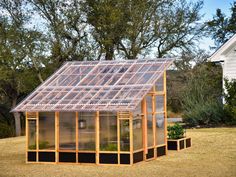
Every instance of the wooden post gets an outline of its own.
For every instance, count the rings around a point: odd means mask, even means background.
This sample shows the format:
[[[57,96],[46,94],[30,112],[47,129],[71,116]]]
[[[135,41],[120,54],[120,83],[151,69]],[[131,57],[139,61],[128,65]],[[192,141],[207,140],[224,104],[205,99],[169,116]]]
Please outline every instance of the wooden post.
[[[168,150],[167,145],[167,97],[166,82],[166,71],[165,69],[163,76],[163,80],[164,84],[163,82],[164,90],[164,134],[165,138],[164,141],[165,139],[166,155]]]
[[[40,161],[39,160],[39,153],[38,155],[39,151],[39,112],[37,112],[36,115],[37,115],[36,120],[36,162]]]
[[[145,155],[144,160],[146,156],[145,154],[149,153],[148,152],[147,145],[147,117],[146,102],[146,97],[143,98],[145,99],[143,99],[141,104],[142,106],[142,110],[143,116],[142,120],[143,126],[142,125],[143,129],[143,141],[144,155],[144,157]]]
[[[25,124],[25,128],[26,142],[26,162],[28,162],[28,143],[29,145],[28,140],[28,114],[26,111],[25,115],[26,113]]]
[[[129,124],[130,138],[130,163],[132,166],[133,162],[133,150],[134,152],[133,148],[134,150],[133,145],[133,116],[131,112],[128,114],[130,115],[129,118]]]
[[[152,95],[152,109],[153,107],[152,112],[152,117],[153,125],[152,123],[153,129],[153,139],[154,143],[153,141],[154,149],[154,158],[157,157],[157,153],[155,149],[156,145],[156,121],[155,114],[156,110],[155,103],[155,95]],[[154,88],[153,90],[155,90]]]
[[[95,122],[96,126],[96,164],[99,164],[99,144],[100,146],[99,137],[99,111],[97,111],[96,114],[96,119],[95,117],[96,124]]]
[[[117,117],[116,115],[117,121],[117,144],[118,150],[117,148],[118,152],[118,164],[120,164],[120,123],[119,116],[119,112],[117,112]]]
[[[55,151],[56,163],[60,162],[59,161],[59,112],[55,112]]]
[[[78,140],[79,137],[78,126],[79,117],[78,116],[78,112],[76,112],[76,163],[78,163],[78,149],[79,141],[78,143],[79,138]]]

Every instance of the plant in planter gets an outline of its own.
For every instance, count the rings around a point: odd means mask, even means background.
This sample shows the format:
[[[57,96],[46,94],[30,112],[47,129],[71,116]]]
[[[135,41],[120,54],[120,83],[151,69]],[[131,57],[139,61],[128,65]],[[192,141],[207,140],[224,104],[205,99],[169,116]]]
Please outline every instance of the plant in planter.
[[[179,124],[177,123],[173,126],[169,126],[167,127],[168,133],[168,138],[171,139],[179,139],[184,137],[184,130],[182,126]]]
[[[178,150],[176,151],[183,149],[190,147],[191,147],[191,138],[188,138],[184,136],[185,132],[183,127],[180,124],[176,123],[176,124],[172,126],[168,126],[167,128],[168,132],[168,150]]]

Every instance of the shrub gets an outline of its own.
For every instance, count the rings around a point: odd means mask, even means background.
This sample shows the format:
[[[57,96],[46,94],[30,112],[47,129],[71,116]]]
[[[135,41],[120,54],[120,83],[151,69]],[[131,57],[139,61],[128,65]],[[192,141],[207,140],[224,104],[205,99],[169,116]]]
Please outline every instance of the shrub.
[[[223,106],[219,101],[214,101],[208,100],[208,101],[197,104],[193,107],[184,113],[183,118],[184,122],[189,126],[204,125],[215,125],[221,123],[224,115]]]
[[[227,124],[234,125],[236,125],[236,80],[232,80],[230,83],[226,78],[225,80],[225,85],[226,93],[224,94],[225,102],[226,102],[224,106],[224,110],[225,114],[224,119],[223,121]]]
[[[221,100],[222,96],[222,77],[216,66],[209,63],[205,63],[200,65],[195,66],[192,72],[189,76],[186,81],[186,87],[183,93],[183,98],[182,102],[183,106],[183,116],[184,120],[189,126],[204,125],[210,125],[217,124],[221,123],[224,115],[223,109],[223,105]]]
[[[172,126],[168,126],[167,128],[168,132],[168,135],[169,139],[179,139],[184,137],[184,130],[182,126],[180,124],[176,123],[176,124]]]
[[[12,127],[5,123],[0,123],[0,138],[5,138],[9,137],[14,136],[14,131]]]

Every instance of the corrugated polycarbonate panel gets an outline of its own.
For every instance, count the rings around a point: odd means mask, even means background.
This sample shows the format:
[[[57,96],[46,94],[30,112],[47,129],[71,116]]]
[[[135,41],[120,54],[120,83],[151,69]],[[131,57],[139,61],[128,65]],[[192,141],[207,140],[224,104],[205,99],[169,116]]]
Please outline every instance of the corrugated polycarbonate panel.
[[[126,111],[135,109],[144,96],[145,96],[155,83],[159,77],[161,77],[165,69],[172,63],[173,59],[157,59],[153,60],[134,60],[112,61],[101,61],[67,62],[24,100],[12,111],[95,111],[99,110],[120,111]]]

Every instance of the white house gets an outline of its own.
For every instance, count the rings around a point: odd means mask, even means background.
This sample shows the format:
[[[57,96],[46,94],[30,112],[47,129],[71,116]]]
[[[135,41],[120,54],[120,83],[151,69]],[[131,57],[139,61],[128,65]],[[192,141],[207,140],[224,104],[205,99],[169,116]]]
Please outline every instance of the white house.
[[[217,62],[221,63],[223,71],[223,79],[227,78],[229,80],[236,79],[236,34],[235,34],[224,44],[216,51],[209,57],[209,61],[213,62]],[[224,80],[223,80],[223,84],[224,84]],[[222,86],[224,87],[224,85]]]

